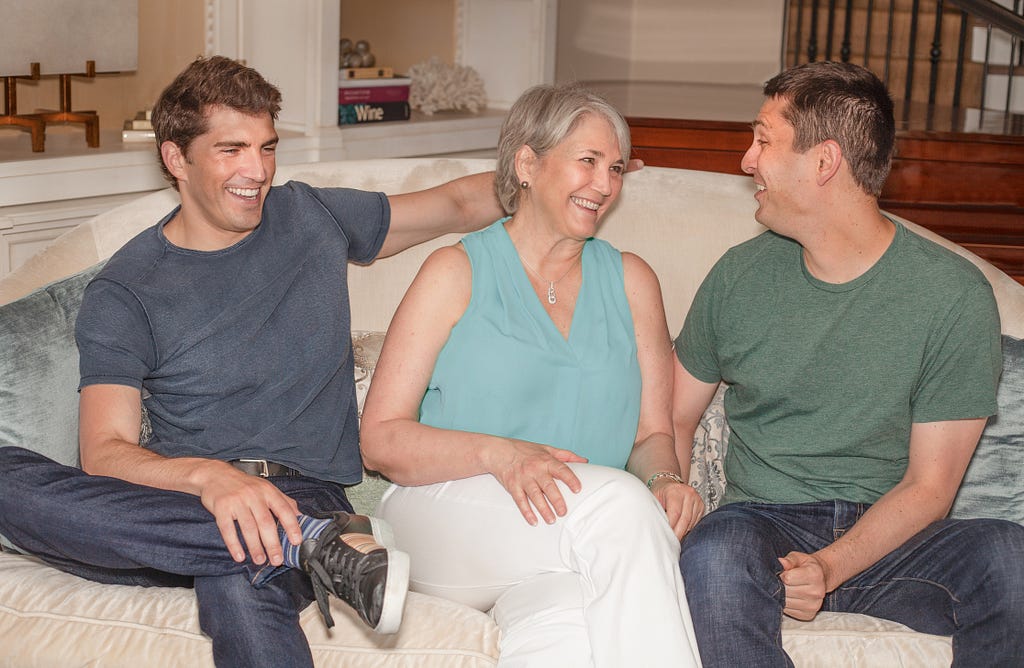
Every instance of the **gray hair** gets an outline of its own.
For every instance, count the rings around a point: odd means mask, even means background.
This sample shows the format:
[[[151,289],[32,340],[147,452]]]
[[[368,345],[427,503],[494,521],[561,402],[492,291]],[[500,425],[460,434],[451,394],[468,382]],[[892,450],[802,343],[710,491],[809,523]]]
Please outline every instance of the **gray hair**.
[[[589,114],[604,118],[610,123],[617,137],[623,161],[628,161],[631,147],[629,126],[615,108],[601,96],[576,82],[563,84],[534,86],[523,93],[512,107],[502,126],[498,143],[495,187],[498,198],[507,213],[511,214],[517,211],[520,193],[520,182],[515,169],[515,155],[522,146],[527,145],[539,156],[543,156],[573,131],[583,117]]]

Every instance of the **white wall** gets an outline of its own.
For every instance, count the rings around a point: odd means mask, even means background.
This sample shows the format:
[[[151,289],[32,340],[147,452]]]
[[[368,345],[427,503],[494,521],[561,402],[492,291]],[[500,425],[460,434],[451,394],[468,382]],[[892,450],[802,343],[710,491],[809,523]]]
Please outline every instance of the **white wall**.
[[[556,80],[609,81],[651,81],[681,83],[733,84],[761,84],[780,70],[785,0],[559,0]]]

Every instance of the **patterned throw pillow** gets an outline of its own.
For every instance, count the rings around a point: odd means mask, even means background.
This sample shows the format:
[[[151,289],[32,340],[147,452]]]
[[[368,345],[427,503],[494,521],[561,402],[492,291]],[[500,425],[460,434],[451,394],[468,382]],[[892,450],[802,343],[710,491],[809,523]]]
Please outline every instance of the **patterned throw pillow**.
[[[385,336],[383,331],[352,331],[352,350],[355,368],[354,374],[356,390],[358,414],[361,419],[366,398]],[[346,494],[356,511],[363,514],[374,514],[378,503],[384,492],[390,486],[390,482],[375,472],[364,471],[363,481],[359,484],[346,489]]]
[[[358,413],[361,418],[365,401],[385,336],[385,332],[369,331],[357,331],[352,331],[352,351],[355,368],[355,379]]]
[[[718,507],[725,492],[726,482],[723,463],[726,452],[730,430],[725,415],[723,402],[726,386],[723,382],[719,387],[710,404],[702,416],[694,437],[689,478],[689,482],[699,493],[705,504],[707,513]]]

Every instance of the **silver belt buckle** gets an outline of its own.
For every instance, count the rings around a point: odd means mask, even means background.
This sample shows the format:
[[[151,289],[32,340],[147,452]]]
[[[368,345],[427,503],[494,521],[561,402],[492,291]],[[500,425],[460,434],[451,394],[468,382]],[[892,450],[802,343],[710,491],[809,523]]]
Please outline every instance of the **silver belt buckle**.
[[[250,463],[259,465],[260,469],[257,475],[262,478],[266,478],[270,477],[268,461],[264,459],[247,459],[243,458],[236,461],[249,464]]]

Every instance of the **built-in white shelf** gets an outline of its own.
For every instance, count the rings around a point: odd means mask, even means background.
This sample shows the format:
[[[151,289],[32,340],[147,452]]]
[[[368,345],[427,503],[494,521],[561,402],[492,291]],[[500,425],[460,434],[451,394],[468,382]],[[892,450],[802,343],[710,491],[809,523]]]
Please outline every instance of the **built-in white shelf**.
[[[119,131],[102,131],[100,147],[86,147],[82,128],[55,126],[47,129],[46,152],[31,152],[29,133],[12,128],[0,130],[0,218],[5,207],[20,205],[155,190],[166,186],[158,165],[155,145],[151,143],[122,143]],[[417,113],[408,121],[321,128],[316,134],[306,135],[282,130],[277,156],[278,164],[389,157],[407,157],[487,151],[495,148],[504,111],[484,111],[477,114],[462,112],[439,112],[431,116]]]

